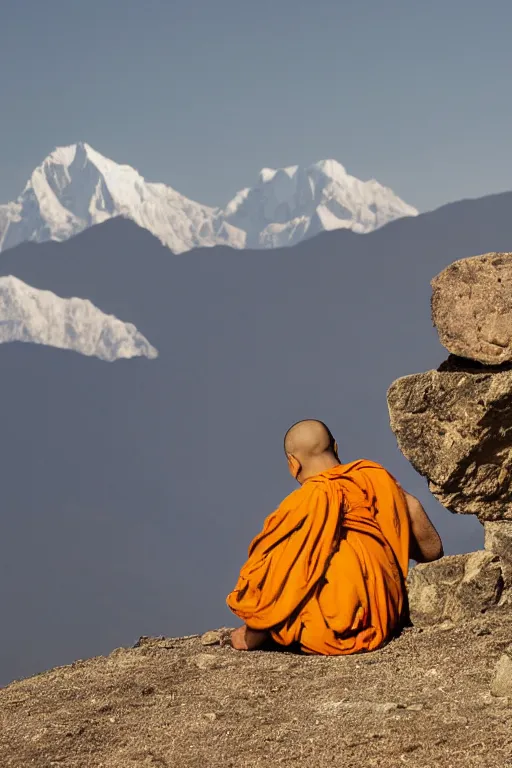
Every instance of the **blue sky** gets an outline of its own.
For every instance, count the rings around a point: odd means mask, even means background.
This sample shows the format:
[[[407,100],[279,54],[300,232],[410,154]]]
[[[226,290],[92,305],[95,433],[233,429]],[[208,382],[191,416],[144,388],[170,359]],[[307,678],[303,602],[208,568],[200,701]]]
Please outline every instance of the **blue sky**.
[[[31,171],[54,146],[84,140],[111,159],[133,165],[149,180],[164,181],[197,201],[223,205],[239,188],[253,184],[260,167],[310,163],[328,157],[337,158],[355,176],[378,179],[423,211],[462,197],[474,197],[512,188],[510,137],[512,122],[510,29],[512,24],[512,4],[506,0],[431,0],[422,3],[406,0],[163,0],[6,0],[2,5],[0,36],[0,107],[0,202],[16,197]]]

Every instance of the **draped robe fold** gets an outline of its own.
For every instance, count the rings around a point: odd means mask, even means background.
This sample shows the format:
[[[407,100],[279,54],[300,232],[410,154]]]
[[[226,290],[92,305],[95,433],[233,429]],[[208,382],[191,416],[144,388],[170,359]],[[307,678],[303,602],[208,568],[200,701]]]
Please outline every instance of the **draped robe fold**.
[[[235,589],[226,597],[229,608],[252,629],[269,631],[273,639],[281,645],[298,645],[307,653],[337,655],[376,649],[390,639],[399,627],[407,611],[405,580],[408,572],[410,525],[405,496],[391,475],[379,464],[364,459],[335,467],[310,478],[298,489],[289,495],[265,521],[262,532],[251,542],[247,561],[242,568]]]

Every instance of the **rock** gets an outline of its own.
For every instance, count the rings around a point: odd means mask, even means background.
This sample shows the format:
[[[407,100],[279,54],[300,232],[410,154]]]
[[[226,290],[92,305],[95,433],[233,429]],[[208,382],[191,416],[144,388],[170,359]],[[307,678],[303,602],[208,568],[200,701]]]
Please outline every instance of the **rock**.
[[[415,626],[420,625],[438,624],[445,620],[444,610],[447,595],[450,591],[456,588],[463,578],[466,556],[448,556],[432,563],[417,565],[410,571],[407,582],[411,618]]]
[[[484,527],[485,535],[485,549],[499,555],[502,560],[512,563],[512,522],[494,522],[490,521],[485,523]]]
[[[508,708],[509,701],[507,697],[493,696],[490,690],[481,696],[482,706],[485,707],[492,706],[493,709],[500,708]]]
[[[452,726],[466,726],[469,722],[467,717],[458,715],[449,715],[451,716],[443,717],[442,721],[445,725]]]
[[[231,628],[223,627],[216,630],[211,630],[204,633],[201,637],[201,644],[207,646],[215,645],[219,645],[223,646],[229,644],[232,630]]]
[[[491,630],[487,627],[476,627],[472,630],[474,635],[479,637],[491,635]]]
[[[430,371],[400,378],[391,385],[387,396],[391,427],[395,434],[400,449],[417,471],[428,479],[431,492],[448,509],[454,512],[476,514],[481,521],[512,520],[512,371],[488,372],[476,370],[451,372]]]
[[[147,646],[154,646],[164,641],[165,640],[164,636],[155,636],[157,637],[149,636],[140,636],[136,643],[134,644],[133,648],[141,648]]]
[[[137,641],[133,647],[133,649],[139,649],[139,653],[148,654],[165,650],[170,650],[175,642],[175,638],[168,638],[164,636],[141,636]]]
[[[221,640],[221,635],[219,631],[206,631],[201,637],[201,644],[207,646],[220,644]]]
[[[487,364],[494,364],[512,361],[512,253],[488,253],[483,255],[459,260],[453,263],[432,280],[432,318],[441,342],[451,353]]]
[[[438,630],[446,632],[449,631],[453,630],[455,628],[455,624],[451,621],[449,620],[445,620],[438,626]]]
[[[501,604],[512,607],[512,522],[505,521],[495,522],[488,521],[484,524],[485,536],[485,549],[499,555],[502,565],[504,588]]]
[[[417,565],[411,570],[407,583],[411,618],[415,626],[441,625],[440,628],[452,629],[453,625],[477,616],[499,605],[503,588],[503,579],[500,559],[492,553],[483,551],[468,554],[447,556],[431,563]]]
[[[460,623],[467,619],[481,615],[499,604],[503,590],[503,578],[501,562],[499,558],[492,553],[483,551],[467,554],[463,577],[456,590],[447,594],[444,610],[445,615],[456,623]]]
[[[205,654],[200,654],[193,658],[193,662],[199,669],[204,670],[212,669],[217,668],[221,665],[215,655],[203,653]]]
[[[512,644],[500,658],[497,664],[491,686],[491,694],[496,697],[512,697]]]

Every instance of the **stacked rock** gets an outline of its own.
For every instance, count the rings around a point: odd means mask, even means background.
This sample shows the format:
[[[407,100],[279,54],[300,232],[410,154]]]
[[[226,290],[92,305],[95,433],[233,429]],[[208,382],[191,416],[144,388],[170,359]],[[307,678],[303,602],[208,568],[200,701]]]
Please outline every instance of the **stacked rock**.
[[[431,492],[451,513],[476,514],[485,527],[485,551],[465,555],[447,557],[438,562],[414,568],[409,579],[412,620],[428,623],[445,619],[457,620],[481,613],[493,607],[512,606],[512,253],[491,253],[454,262],[432,280],[432,318],[441,342],[451,354],[439,369],[397,379],[387,392],[390,423],[402,452],[420,474],[427,478]]]

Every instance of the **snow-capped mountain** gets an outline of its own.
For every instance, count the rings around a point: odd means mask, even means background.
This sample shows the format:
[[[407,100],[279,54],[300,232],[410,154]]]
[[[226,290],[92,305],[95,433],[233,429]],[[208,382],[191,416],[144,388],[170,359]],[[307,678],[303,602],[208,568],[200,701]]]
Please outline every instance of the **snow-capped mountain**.
[[[236,234],[224,232],[222,222],[218,226],[218,232],[212,229],[215,219],[212,209],[189,200],[164,184],[148,183],[129,165],[119,165],[97,153],[88,144],[80,143],[72,146],[57,148],[35,170],[18,200],[0,207],[0,246],[2,250],[28,240],[39,242],[50,239],[62,241],[93,225],[116,216],[128,217],[155,235],[174,252],[179,253],[200,245],[214,245],[220,242],[236,242]]]
[[[264,248],[292,245],[307,237],[326,231],[345,228],[360,233],[367,233],[397,218],[417,215],[418,211],[405,203],[390,190],[374,180],[364,182],[348,174],[344,167],[334,160],[322,161],[305,168],[294,166],[277,170],[266,168],[261,171],[256,186],[241,191],[228,205],[223,212],[225,220],[246,233],[245,247]]]
[[[118,164],[106,158],[84,143],[57,148],[37,167],[17,200],[0,206],[0,251],[26,241],[64,240],[91,226],[116,216],[125,216],[150,231],[175,253],[183,253],[193,248],[224,244],[236,248],[268,248],[290,245],[325,230],[348,228],[361,233],[369,232],[396,218],[416,215],[417,211],[374,180],[363,182],[351,176],[334,160],[323,161],[306,168],[295,166],[278,170],[262,169],[256,186],[240,191],[224,209],[211,207],[192,201],[165,184],[147,182],[133,167]]]
[[[106,361],[143,356],[153,359],[159,355],[157,351],[132,324],[123,322],[114,316],[105,314],[88,300],[77,298],[64,299],[49,291],[37,289],[10,275],[0,278],[0,343],[16,341],[31,342],[76,351],[88,356],[95,356]]]

